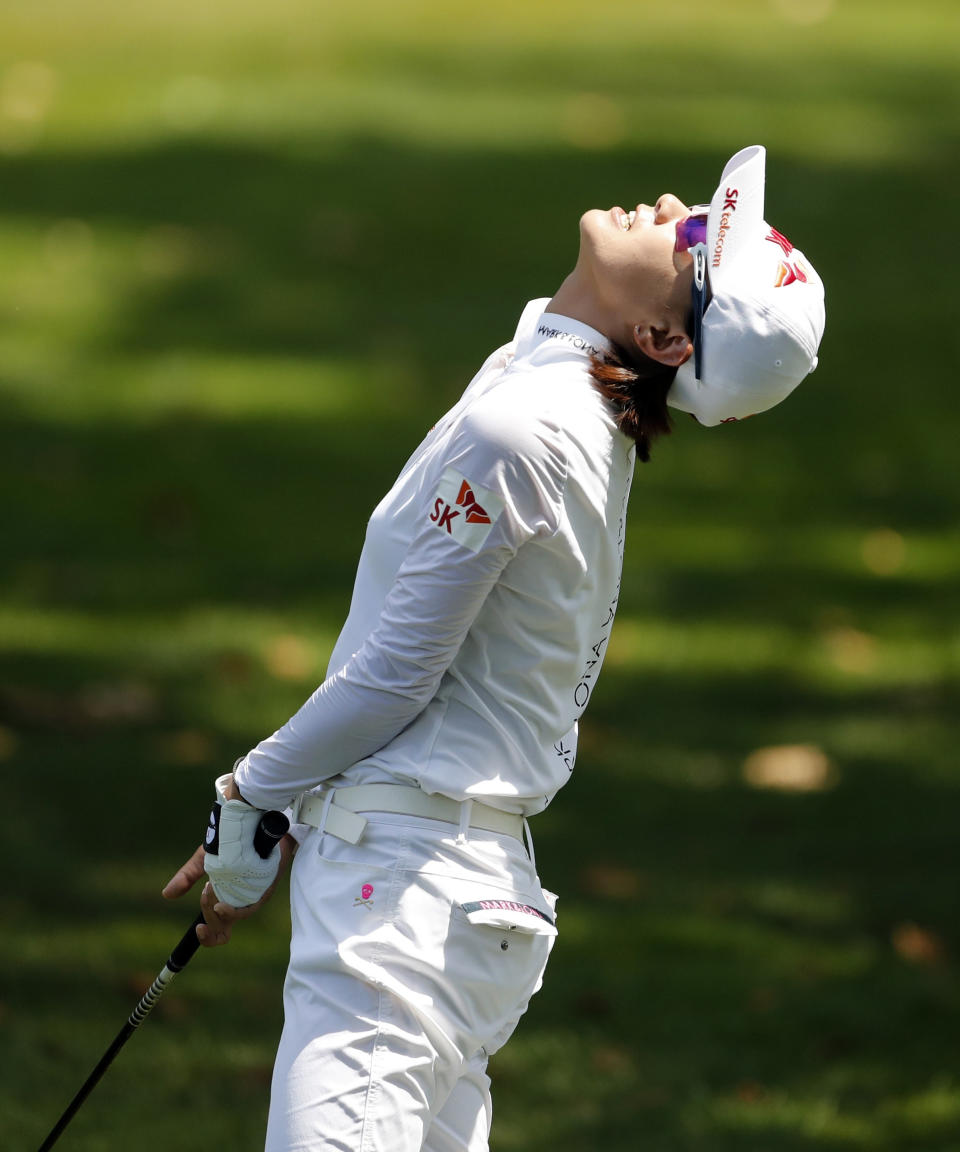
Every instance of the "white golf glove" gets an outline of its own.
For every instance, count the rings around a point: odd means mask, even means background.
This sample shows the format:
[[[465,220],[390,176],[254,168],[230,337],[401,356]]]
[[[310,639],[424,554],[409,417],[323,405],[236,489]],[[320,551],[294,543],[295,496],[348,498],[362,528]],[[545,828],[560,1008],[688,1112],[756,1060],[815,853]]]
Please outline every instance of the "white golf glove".
[[[254,836],[265,813],[240,800],[226,798],[225,789],[231,777],[227,774],[218,778],[215,784],[217,799],[212,808],[204,842],[206,873],[219,900],[236,908],[244,907],[256,903],[273,883],[280,867],[281,853],[276,849],[264,860],[254,848]]]

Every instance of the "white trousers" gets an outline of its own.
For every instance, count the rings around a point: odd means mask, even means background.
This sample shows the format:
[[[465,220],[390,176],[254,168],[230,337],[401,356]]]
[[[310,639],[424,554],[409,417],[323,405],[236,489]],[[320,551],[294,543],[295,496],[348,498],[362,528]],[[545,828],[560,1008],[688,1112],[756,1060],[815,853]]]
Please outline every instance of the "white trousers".
[[[266,1144],[267,1152],[482,1152],[487,1149],[491,1115],[487,1057],[505,1043],[540,983],[553,939],[554,896],[542,889],[526,847],[513,837],[470,829],[464,836],[451,824],[419,817],[374,814],[357,846],[312,829],[300,847],[291,872],[292,942],[284,995],[285,1021],[274,1070]],[[506,927],[496,909],[529,905],[550,917],[539,926]]]

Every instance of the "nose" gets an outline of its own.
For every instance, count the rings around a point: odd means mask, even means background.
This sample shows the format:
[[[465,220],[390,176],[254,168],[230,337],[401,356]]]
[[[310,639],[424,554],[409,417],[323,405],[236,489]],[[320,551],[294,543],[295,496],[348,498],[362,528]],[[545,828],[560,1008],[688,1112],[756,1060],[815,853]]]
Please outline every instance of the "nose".
[[[658,224],[681,219],[689,215],[689,210],[685,204],[672,194],[666,193],[659,197],[655,206],[655,219]]]

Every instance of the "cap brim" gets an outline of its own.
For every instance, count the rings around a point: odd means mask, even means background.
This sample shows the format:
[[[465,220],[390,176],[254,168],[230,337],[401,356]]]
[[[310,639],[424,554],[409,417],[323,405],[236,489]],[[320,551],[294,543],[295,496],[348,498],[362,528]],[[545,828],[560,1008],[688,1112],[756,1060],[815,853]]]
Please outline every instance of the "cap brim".
[[[720,288],[736,263],[738,255],[748,248],[758,230],[763,228],[766,150],[763,146],[753,145],[740,150],[727,161],[716,189],[710,202],[707,227],[707,278],[712,294]],[[710,426],[720,423],[723,417],[717,414],[704,391],[705,382],[697,379],[692,356],[679,370],[667,398],[670,406],[694,415],[700,423]]]
[[[707,226],[707,274],[714,292],[722,287],[724,280],[736,263],[739,255],[755,240],[757,232],[763,227],[766,149],[762,146],[749,146],[736,153],[725,165],[719,184],[711,200]]]

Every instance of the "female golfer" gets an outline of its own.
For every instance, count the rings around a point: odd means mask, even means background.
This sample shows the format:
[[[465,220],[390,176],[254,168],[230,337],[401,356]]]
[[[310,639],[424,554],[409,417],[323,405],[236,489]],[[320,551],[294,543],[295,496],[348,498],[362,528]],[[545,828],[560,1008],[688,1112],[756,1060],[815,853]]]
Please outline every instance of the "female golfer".
[[[743,418],[781,401],[814,366],[824,321],[822,284],[806,258],[763,219],[764,149],[753,146],[732,157],[709,206],[691,210],[670,194],[631,210],[589,211],[581,218],[579,260],[554,297],[528,304],[512,341],[489,357],[454,408],[430,431],[370,519],[349,613],[323,683],[296,714],[220,779],[206,845],[171,879],[165,894],[180,896],[206,871],[199,936],[208,947],[227,942],[232,922],[250,914],[275,884],[278,861],[261,861],[250,845],[261,810],[289,809],[298,845],[291,872],[292,944],[284,995],[285,1023],[275,1066],[267,1136],[269,1152],[485,1150],[491,1121],[487,1058],[506,1041],[539,984],[555,933],[555,897],[539,883],[527,819],[545,808],[575,767],[578,721],[597,682],[618,604],[627,505],[636,454],[646,461],[654,438],[668,430],[667,403],[710,425]]]

